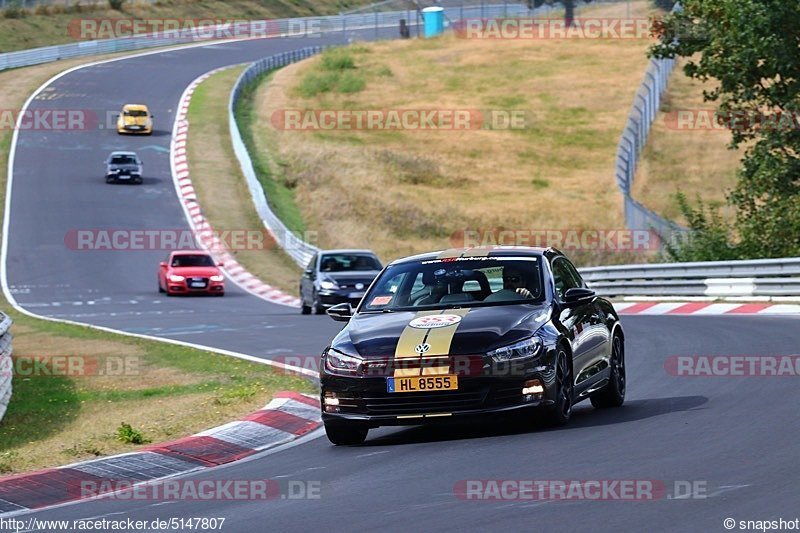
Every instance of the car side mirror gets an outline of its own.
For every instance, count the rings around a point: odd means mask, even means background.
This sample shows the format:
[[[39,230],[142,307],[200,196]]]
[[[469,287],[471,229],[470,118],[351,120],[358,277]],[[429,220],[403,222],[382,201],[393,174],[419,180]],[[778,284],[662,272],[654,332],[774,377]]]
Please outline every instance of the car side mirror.
[[[225,265],[221,262],[217,262],[216,264],[218,267],[222,267]]]
[[[571,288],[566,291],[564,298],[565,304],[569,305],[572,304],[578,304],[585,303],[596,296],[596,292],[590,289],[581,287],[582,288]]]
[[[327,309],[327,313],[334,321],[347,322],[352,318],[353,314],[353,310],[349,302],[339,304],[335,305]]]
[[[310,269],[308,269],[304,271],[304,273],[307,277],[312,278],[314,277],[314,271]]]
[[[160,267],[164,268],[167,267],[167,263],[162,261],[162,262],[159,263]]]

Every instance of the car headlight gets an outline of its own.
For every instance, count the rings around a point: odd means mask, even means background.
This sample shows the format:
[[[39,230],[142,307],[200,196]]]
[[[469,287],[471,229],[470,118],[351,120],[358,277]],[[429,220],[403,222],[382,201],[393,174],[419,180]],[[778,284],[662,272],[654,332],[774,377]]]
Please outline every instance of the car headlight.
[[[222,275],[212,275],[210,278],[210,280],[216,282],[220,282],[224,280],[224,276]]]
[[[540,338],[536,337],[532,337],[523,341],[491,351],[487,355],[495,361],[499,363],[516,360],[534,357],[538,355],[542,348],[543,344]]]
[[[325,367],[329,372],[337,374],[354,374],[358,372],[363,361],[361,358],[344,354],[333,349],[329,349],[325,358]]]
[[[322,289],[329,290],[337,289],[339,288],[337,283],[331,280],[327,279],[324,279],[320,280],[320,286]]]
[[[185,280],[185,277],[180,275],[175,275],[173,274],[169,276],[169,280],[172,282],[180,282]]]

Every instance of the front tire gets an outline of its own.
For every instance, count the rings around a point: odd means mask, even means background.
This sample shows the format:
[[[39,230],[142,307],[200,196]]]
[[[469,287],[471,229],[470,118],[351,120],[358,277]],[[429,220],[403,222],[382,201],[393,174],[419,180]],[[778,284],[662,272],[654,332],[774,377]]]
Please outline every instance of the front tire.
[[[610,365],[610,372],[609,383],[598,392],[590,396],[590,401],[595,408],[608,408],[619,407],[623,405],[625,399],[626,381],[624,354],[624,345],[620,336],[616,334],[612,341],[612,349]]]
[[[318,297],[315,292],[314,297],[314,299],[312,304],[312,308],[314,312],[314,314],[319,315],[320,315],[325,313],[325,309],[323,305],[321,305],[318,301]]]
[[[366,439],[369,429],[363,426],[350,424],[326,424],[325,425],[326,436],[331,443],[338,446],[343,445],[355,445],[362,444]]]
[[[559,348],[556,361],[556,383],[555,381],[556,393],[555,404],[547,412],[545,419],[548,425],[555,427],[564,426],[570,419],[574,400],[573,395],[574,390],[571,366],[566,352],[563,348]]]

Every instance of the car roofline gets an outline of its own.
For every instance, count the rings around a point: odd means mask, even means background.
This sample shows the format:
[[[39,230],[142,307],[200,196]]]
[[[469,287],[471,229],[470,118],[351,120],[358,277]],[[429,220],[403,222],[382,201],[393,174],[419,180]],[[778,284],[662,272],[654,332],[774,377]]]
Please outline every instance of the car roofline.
[[[450,258],[462,258],[501,257],[528,256],[534,256],[538,257],[553,254],[562,255],[558,251],[551,247],[546,248],[542,247],[510,246],[485,246],[483,247],[455,248],[414,255],[396,259],[389,264],[393,265]],[[466,252],[470,255],[465,256]]]

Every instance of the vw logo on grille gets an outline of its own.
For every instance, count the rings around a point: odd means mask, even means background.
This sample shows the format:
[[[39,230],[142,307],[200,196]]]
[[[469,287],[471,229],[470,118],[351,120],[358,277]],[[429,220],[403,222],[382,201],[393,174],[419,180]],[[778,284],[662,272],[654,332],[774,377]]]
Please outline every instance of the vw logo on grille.
[[[362,283],[356,283],[355,286],[356,289],[359,290],[363,289],[364,288],[364,284]]]
[[[431,347],[430,344],[426,343],[420,343],[422,344],[418,344],[415,348],[415,352],[421,355],[429,351]]]

